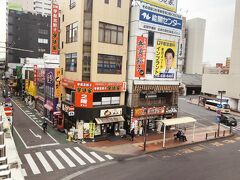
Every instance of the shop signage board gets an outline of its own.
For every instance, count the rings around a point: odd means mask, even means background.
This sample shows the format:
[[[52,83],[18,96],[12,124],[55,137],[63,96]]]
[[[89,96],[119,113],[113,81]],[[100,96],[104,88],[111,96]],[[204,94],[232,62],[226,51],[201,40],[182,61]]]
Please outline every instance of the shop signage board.
[[[59,98],[61,95],[61,73],[60,68],[56,68],[55,71],[55,93],[54,94],[55,98]]]
[[[145,77],[146,71],[146,59],[147,43],[147,39],[146,37],[138,36],[137,35],[136,49],[136,53],[135,70],[135,77],[139,78],[144,77]]]
[[[114,109],[104,109],[100,111],[100,117],[116,116],[122,115],[122,108],[116,108]]]
[[[157,40],[156,51],[155,55],[154,68],[154,78],[165,78],[172,79],[176,78],[176,63],[177,65],[176,58],[176,43],[175,41],[161,40]]]
[[[59,34],[58,29],[59,31],[59,5],[55,3],[52,3],[52,9],[51,26],[52,29],[50,30],[52,31],[51,36],[51,54],[59,54],[58,52],[58,48]]]
[[[75,105],[76,107],[87,108],[91,108],[93,105],[93,87],[92,82],[75,82],[76,91],[75,94]]]
[[[75,90],[75,82],[73,80],[63,79],[62,80],[62,86],[67,88]]]
[[[126,82],[93,82],[93,91],[96,92],[125,92],[126,90]]]
[[[34,65],[34,84],[36,87],[37,80],[37,76],[38,70],[37,69],[37,65]]]
[[[171,11],[176,12],[177,10],[177,0],[143,0],[141,1],[152,5],[155,6]]]
[[[89,138],[93,139],[95,135],[95,123],[89,123]]]
[[[150,115],[163,115],[165,112],[165,108],[163,107],[151,107],[147,108],[144,107],[140,108],[135,108],[134,111],[134,117],[138,117]]]
[[[72,106],[66,104],[62,104],[62,109],[63,111],[68,113],[70,111],[74,111],[75,108]]]
[[[174,12],[171,12],[155,6],[149,5],[151,4],[141,3],[140,7],[139,18],[139,27],[140,29],[144,29],[150,31],[160,32],[165,34],[169,34],[175,36],[179,36],[180,38],[182,31],[182,23],[183,23],[181,15]]]

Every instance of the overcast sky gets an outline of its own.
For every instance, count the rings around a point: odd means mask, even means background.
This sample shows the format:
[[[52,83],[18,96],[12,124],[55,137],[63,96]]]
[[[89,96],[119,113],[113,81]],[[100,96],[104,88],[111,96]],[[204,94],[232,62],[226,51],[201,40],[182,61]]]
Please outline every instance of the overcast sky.
[[[1,25],[0,30],[0,47],[4,45],[2,42],[5,42],[6,34],[5,35],[6,31],[6,21],[5,17],[6,19],[6,15],[5,12],[6,14],[5,8],[6,10],[6,1],[4,0],[0,0],[0,27]],[[4,50],[5,49],[0,48],[0,59],[5,57]]]
[[[226,57],[230,57],[231,55],[232,38],[235,7],[235,0],[178,0],[178,13],[185,15],[187,19],[191,19],[197,17],[201,18],[206,19],[205,39],[204,50],[203,61],[213,64],[217,62],[225,62]]]
[[[217,62],[225,62],[226,57],[230,57],[231,55],[232,36],[233,30],[233,26],[235,6],[235,0],[178,0],[178,13],[185,15],[189,19],[193,18],[198,17],[206,19],[205,41],[203,61],[213,64]],[[0,41],[3,41],[3,37],[4,35],[2,31],[4,30],[5,18],[2,18],[5,12],[4,11],[5,8],[4,5],[5,0],[0,0],[0,26],[1,24],[0,33]],[[0,58],[1,54],[2,49],[0,49]],[[2,45],[0,42],[0,46]]]

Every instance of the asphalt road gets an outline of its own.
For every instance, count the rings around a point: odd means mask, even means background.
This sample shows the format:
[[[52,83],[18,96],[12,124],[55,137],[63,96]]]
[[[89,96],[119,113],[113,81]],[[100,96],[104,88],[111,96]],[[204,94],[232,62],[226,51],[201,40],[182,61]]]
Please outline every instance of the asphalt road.
[[[84,173],[79,172],[75,174],[74,180],[87,180],[92,179],[105,180],[109,179],[120,180],[133,179],[144,180],[148,179],[155,180],[222,180],[230,179],[228,180],[239,180],[240,164],[240,146],[239,137],[235,137],[227,140],[222,139],[217,141],[188,146],[183,148],[179,148],[170,150],[153,153],[130,159],[116,161],[110,165],[103,167]]]

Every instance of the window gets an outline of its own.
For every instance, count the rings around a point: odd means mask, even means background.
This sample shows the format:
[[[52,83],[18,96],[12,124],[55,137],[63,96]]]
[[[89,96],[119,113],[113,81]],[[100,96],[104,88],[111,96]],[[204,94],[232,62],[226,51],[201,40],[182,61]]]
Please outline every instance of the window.
[[[149,46],[153,47],[154,45],[154,32],[149,31],[148,34],[148,46]]]
[[[64,13],[62,16],[62,22],[64,22]]]
[[[90,55],[86,56],[88,55],[84,56],[83,61],[83,74],[89,74],[90,73],[91,59]]]
[[[105,4],[109,4],[109,0],[104,0]]]
[[[122,56],[118,56],[102,54],[98,54],[98,73],[103,74],[121,74],[122,62]]]
[[[43,44],[48,44],[48,39],[38,38],[38,43]]]
[[[38,32],[39,34],[48,35],[48,30],[44,29],[38,29]]]
[[[46,52],[46,50],[42,48],[38,48],[38,52]]]
[[[93,106],[97,106],[112,105],[120,105],[120,93],[118,92],[109,92],[107,93],[94,93],[93,96]]]
[[[117,44],[122,45],[123,43],[123,34],[124,28],[121,26],[114,25],[101,22],[99,22],[99,42],[109,43],[113,44]]]
[[[72,24],[71,24],[66,27],[66,43],[77,42],[77,37],[78,31],[77,33],[78,29],[77,22],[76,22]]]
[[[76,0],[70,0],[70,4],[69,5],[70,9],[74,8],[76,5]]]
[[[146,74],[152,74],[152,60],[147,60],[147,63]]]
[[[64,42],[62,40],[62,50],[64,47]]]
[[[117,3],[117,7],[120,7],[121,9],[121,0],[118,0]]]
[[[65,54],[65,71],[74,72],[78,71],[77,70],[77,53],[71,53],[69,54]]]

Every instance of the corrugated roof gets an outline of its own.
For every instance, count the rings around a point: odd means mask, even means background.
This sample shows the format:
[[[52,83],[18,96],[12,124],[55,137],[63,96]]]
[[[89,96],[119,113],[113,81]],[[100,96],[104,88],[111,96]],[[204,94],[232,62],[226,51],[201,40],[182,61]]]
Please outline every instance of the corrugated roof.
[[[201,86],[202,84],[202,75],[198,74],[182,74],[181,78],[181,82],[187,86]]]

